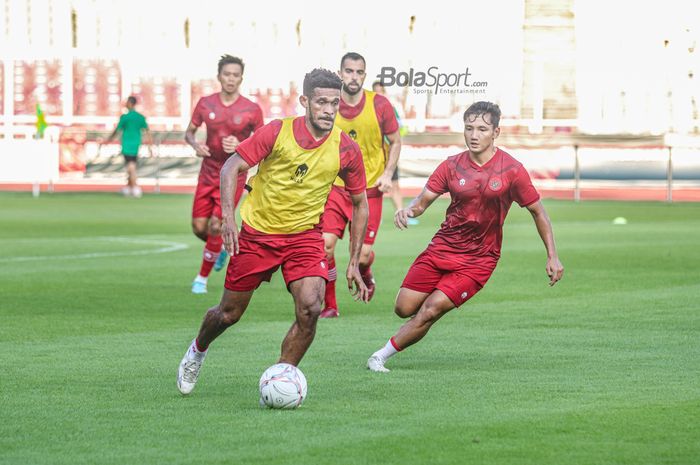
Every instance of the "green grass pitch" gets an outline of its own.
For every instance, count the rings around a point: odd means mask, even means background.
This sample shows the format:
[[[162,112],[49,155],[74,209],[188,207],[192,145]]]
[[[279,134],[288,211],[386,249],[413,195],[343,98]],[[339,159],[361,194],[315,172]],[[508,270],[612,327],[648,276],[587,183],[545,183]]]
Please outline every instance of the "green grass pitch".
[[[258,290],[243,320],[213,344],[194,393],[186,398],[179,395],[175,383],[178,364],[206,309],[219,301],[224,273],[211,275],[208,295],[192,296],[189,285],[198,270],[202,245],[189,231],[191,196],[163,195],[134,200],[108,194],[53,194],[34,199],[28,194],[0,194],[0,464],[230,464],[635,464],[700,464],[700,204],[683,204],[547,201],[566,275],[553,289],[546,284],[544,250],[529,213],[514,206],[505,225],[503,257],[490,283],[471,301],[439,322],[422,342],[389,361],[389,375],[369,373],[365,359],[394,333],[402,321],[392,313],[393,298],[410,263],[428,242],[442,220],[447,203],[439,200],[408,232],[395,230],[388,200],[376,248],[377,295],[369,305],[358,304],[339,286],[340,319],[319,322],[316,340],[300,366],[308,378],[309,397],[298,411],[260,410],[256,385],[262,371],[278,359],[279,346],[293,318],[292,303],[279,274]],[[339,245],[339,275],[347,263],[347,241]],[[626,216],[629,225],[613,226],[612,219]]]

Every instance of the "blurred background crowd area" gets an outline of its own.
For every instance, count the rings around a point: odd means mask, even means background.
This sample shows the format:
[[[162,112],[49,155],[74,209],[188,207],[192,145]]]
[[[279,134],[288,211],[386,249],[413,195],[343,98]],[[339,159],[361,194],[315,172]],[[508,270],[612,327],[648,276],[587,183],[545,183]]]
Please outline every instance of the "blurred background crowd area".
[[[460,147],[463,111],[472,101],[489,100],[499,104],[503,112],[503,144],[518,147],[570,146],[600,143],[663,148],[665,134],[695,135],[700,131],[698,27],[700,19],[690,11],[687,2],[671,0],[661,6],[630,1],[508,0],[493,2],[376,2],[361,0],[337,8],[321,1],[295,2],[274,1],[261,4],[226,2],[67,0],[0,0],[0,111],[4,139],[30,135],[39,118],[52,128],[61,145],[60,172],[86,173],[86,163],[101,155],[92,143],[114,128],[126,97],[134,94],[159,144],[170,144],[167,156],[192,155],[181,139],[198,98],[218,91],[216,62],[224,52],[242,57],[246,64],[242,94],[261,104],[266,120],[301,113],[298,100],[304,74],[316,66],[338,70],[340,57],[349,50],[361,53],[367,59],[367,89],[386,66],[404,72],[429,70],[449,74],[469,72],[469,78],[478,88],[457,85],[447,92],[422,92],[414,86],[386,86],[387,95],[400,116],[407,146]]]

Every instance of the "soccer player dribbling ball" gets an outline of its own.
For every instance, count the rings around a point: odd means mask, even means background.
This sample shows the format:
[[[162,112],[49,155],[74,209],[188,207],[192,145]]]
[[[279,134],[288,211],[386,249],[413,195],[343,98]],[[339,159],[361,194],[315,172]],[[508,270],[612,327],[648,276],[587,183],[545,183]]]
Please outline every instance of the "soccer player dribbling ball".
[[[375,372],[389,372],[384,363],[391,357],[422,339],[434,323],[447,313],[468,301],[486,284],[497,264],[500,254],[502,238],[502,226],[513,200],[530,211],[547,253],[546,270],[551,287],[562,278],[564,269],[558,257],[551,223],[526,170],[517,160],[494,145],[500,132],[499,123],[501,112],[497,105],[484,101],[472,104],[464,113],[466,150],[443,161],[431,176],[421,194],[412,201],[409,206],[396,212],[395,223],[399,229],[406,229],[409,218],[420,216],[441,194],[449,192],[451,199],[445,220],[425,251],[418,256],[408,271],[395,302],[395,313],[402,318],[410,318],[386,344],[368,359],[368,368]]]
[[[370,300],[374,294],[375,283],[371,267],[374,260],[374,253],[372,249],[381,222],[383,194],[390,191],[392,186],[392,175],[398,163],[401,145],[399,126],[393,107],[387,98],[372,91],[364,90],[362,86],[366,77],[366,64],[363,56],[350,51],[341,58],[339,74],[343,82],[339,112],[335,124],[357,142],[362,152],[367,180],[367,193],[369,208],[369,220],[360,258],[360,270],[364,281],[370,290]],[[323,217],[323,232],[330,279],[325,294],[325,308],[321,314],[322,318],[339,317],[335,289],[336,268],[334,257],[334,252],[337,241],[342,238],[347,224],[353,222],[351,199],[343,185],[342,179],[337,179],[328,199]],[[388,149],[385,154],[385,137],[388,142]]]
[[[283,341],[279,362],[297,366],[313,341],[328,276],[320,219],[331,187],[337,175],[343,179],[352,201],[354,220],[350,233],[351,253],[346,275],[349,290],[357,300],[368,301],[368,289],[361,278],[358,262],[368,216],[365,173],[359,146],[333,124],[339,106],[341,82],[337,75],[327,70],[315,69],[305,76],[300,102],[306,109],[305,116],[272,121],[238,146],[234,155],[226,161],[221,172],[222,235],[226,249],[233,256],[228,266],[225,287],[220,303],[206,312],[198,335],[187,350],[179,366],[177,384],[181,394],[189,394],[194,388],[209,345],[230,326],[237,323],[246,310],[255,289],[281,267],[284,280],[294,300],[295,320]],[[234,196],[240,174],[254,165],[258,165],[258,172],[250,181],[251,190],[241,207],[242,226],[239,233],[234,214]]]
[[[194,197],[192,213],[192,232],[205,243],[200,270],[192,285],[192,293],[202,294],[207,292],[207,281],[212,269],[219,270],[223,268],[228,254],[222,249],[221,226],[221,210],[219,173],[225,161],[231,156],[238,144],[249,137],[252,133],[263,125],[263,115],[260,106],[239,94],[245,66],[240,58],[229,55],[225,55],[219,60],[217,78],[222,86],[220,92],[201,98],[194,109],[191,120],[185,132],[185,139],[194,149],[197,156],[203,158]],[[237,205],[245,186],[246,172],[241,172],[234,200]],[[206,125],[207,136],[205,144],[200,144],[195,137],[196,131],[202,124]]]

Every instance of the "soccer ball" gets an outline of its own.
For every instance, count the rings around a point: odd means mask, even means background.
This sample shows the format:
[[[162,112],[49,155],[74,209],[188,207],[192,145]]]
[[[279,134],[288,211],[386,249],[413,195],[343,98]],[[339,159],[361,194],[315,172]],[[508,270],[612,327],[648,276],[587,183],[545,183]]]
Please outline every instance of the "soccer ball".
[[[268,368],[262,375],[259,382],[260,396],[260,405],[276,409],[293,409],[299,407],[307,396],[307,383],[304,374],[296,367],[287,363],[278,363]]]

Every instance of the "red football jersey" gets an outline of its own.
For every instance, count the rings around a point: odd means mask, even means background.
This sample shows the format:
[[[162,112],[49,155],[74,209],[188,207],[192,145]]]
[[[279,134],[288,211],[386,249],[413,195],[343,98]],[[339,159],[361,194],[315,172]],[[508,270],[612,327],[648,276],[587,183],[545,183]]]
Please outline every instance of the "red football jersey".
[[[426,184],[427,189],[437,194],[450,193],[451,202],[446,212],[446,217],[439,230],[433,238],[428,249],[433,252],[450,254],[470,267],[475,267],[474,279],[483,284],[493,270],[500,255],[502,240],[502,229],[506,216],[513,201],[524,207],[538,201],[540,197],[523,165],[501,149],[497,149],[495,155],[481,167],[471,159],[468,151],[450,157],[439,165]]]
[[[235,102],[227,106],[222,103],[219,92],[202,98],[198,102],[193,112],[191,120],[192,124],[198,127],[205,123],[207,131],[206,143],[212,156],[203,158],[199,178],[200,183],[219,184],[219,173],[224,163],[231,155],[224,152],[222,145],[222,139],[232,134],[241,142],[247,138],[264,124],[262,111],[259,105],[240,95]]]

